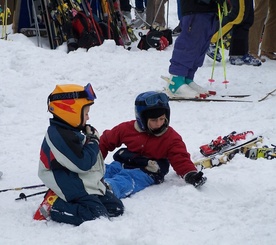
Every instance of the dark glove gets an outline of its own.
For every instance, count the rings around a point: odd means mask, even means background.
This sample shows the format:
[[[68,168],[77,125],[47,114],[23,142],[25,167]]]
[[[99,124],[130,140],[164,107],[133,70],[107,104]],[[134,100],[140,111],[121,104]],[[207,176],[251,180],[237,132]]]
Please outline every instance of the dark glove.
[[[185,181],[190,184],[194,185],[196,188],[201,186],[207,181],[207,177],[203,177],[203,172],[199,171],[201,172],[190,172],[185,175]]]
[[[99,134],[97,130],[92,126],[90,125],[86,125],[85,128],[84,132],[86,135],[87,143],[95,143],[99,144]]]

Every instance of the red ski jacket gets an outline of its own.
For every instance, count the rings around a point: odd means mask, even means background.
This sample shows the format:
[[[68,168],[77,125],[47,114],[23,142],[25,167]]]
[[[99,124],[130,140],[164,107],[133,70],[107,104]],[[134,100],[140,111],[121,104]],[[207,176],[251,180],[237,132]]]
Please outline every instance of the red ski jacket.
[[[186,174],[191,171],[197,171],[197,170],[190,158],[190,155],[187,151],[186,146],[181,137],[173,128],[169,126],[167,130],[163,134],[159,136],[151,135],[145,132],[140,130],[135,120],[131,120],[133,121],[124,122],[116,126],[110,130],[105,130],[100,138],[100,149],[105,159],[109,151],[113,151],[115,148],[119,147],[123,144],[127,147],[130,152],[141,154],[139,155],[157,160],[164,158],[168,159],[171,165],[177,174],[183,177]]]

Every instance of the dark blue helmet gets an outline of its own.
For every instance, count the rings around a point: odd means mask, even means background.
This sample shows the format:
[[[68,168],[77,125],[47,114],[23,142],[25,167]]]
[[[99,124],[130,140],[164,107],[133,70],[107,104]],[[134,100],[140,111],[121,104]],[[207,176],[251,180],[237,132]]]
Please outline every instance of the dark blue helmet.
[[[167,120],[163,128],[163,130],[168,127],[170,119],[170,114],[169,99],[167,95],[165,93],[152,91],[147,91],[149,92],[145,92],[138,95],[135,101],[135,114],[138,125],[143,131],[147,131],[149,130],[147,126],[148,117],[149,118],[156,118],[164,114],[166,115]]]

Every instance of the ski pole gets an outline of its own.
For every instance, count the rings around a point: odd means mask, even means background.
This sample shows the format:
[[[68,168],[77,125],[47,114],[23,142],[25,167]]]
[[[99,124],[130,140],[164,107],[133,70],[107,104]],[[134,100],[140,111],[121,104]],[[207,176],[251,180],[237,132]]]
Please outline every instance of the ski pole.
[[[216,59],[218,51],[219,41],[221,41],[222,52],[222,56],[223,62],[222,60],[224,71],[224,76],[225,80],[223,83],[227,84],[226,83],[226,63],[225,65],[224,45],[222,37],[223,37],[222,32],[222,17],[227,15],[228,11],[226,2],[224,2],[223,9],[223,14],[221,12],[221,8],[220,4],[218,4],[218,8],[219,24],[219,29],[218,34],[219,32],[219,38],[217,38],[216,43],[215,51],[214,56],[212,67],[211,78],[207,80],[210,82],[211,85],[214,81],[215,83],[214,77],[213,79],[214,74]]]
[[[4,192],[14,190],[30,189],[41,187],[43,187],[46,185],[42,184],[38,184],[40,185],[35,185],[20,187],[12,188],[4,189],[0,190],[0,192]]]
[[[215,66],[216,60],[216,59],[218,51],[218,47],[219,39],[217,39],[216,44],[214,56],[212,67],[212,70],[211,77],[208,81],[210,82],[210,86],[214,81],[215,83],[214,77],[213,79]]]
[[[38,21],[37,17],[38,18],[36,11],[35,4],[35,0],[32,0],[32,5],[33,9],[32,9],[34,16],[34,20],[36,32],[37,42],[38,47],[42,47],[42,43],[41,38],[39,25]]]
[[[41,191],[43,192],[39,192],[28,195],[23,194],[25,193],[20,193],[19,197],[14,200],[20,200],[25,199],[25,201],[26,201],[28,197],[32,197],[38,195],[44,194],[48,191]]]
[[[228,85],[229,81],[227,81],[226,76],[226,67],[225,56],[225,52],[223,40],[222,27],[222,15],[220,7],[220,4],[218,4],[218,8],[219,22],[219,34],[221,43],[222,53],[222,61],[224,73],[224,79],[223,83],[225,84],[225,88],[227,88],[227,83]]]
[[[169,26],[168,28],[169,16],[169,0],[167,2],[167,20],[166,27],[168,30]]]

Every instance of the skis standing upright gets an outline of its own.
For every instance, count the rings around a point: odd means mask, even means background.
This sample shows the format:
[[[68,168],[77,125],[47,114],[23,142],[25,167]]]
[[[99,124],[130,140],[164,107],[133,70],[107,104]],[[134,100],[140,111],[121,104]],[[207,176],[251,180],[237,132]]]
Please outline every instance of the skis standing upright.
[[[83,10],[86,15],[90,20],[92,24],[94,30],[98,40],[99,44],[101,44],[103,43],[103,39],[102,37],[103,35],[101,29],[99,25],[95,20],[93,16],[92,9],[90,5],[87,0],[81,0]]]
[[[102,14],[100,17],[103,23],[106,23],[106,31],[105,35],[107,39],[114,39],[114,40],[117,45],[121,45],[124,46],[124,42],[122,36],[120,28],[118,26],[117,19],[114,12],[113,1],[107,0],[99,0],[101,3]]]
[[[51,0],[42,0],[42,11],[45,22],[46,27],[48,35],[50,46],[51,49],[56,49],[58,46],[62,44],[64,40],[63,40],[60,28],[58,26],[58,17],[56,11],[56,9],[54,9],[54,6]]]
[[[129,46],[131,44],[131,40],[130,40],[128,32],[127,25],[122,12],[121,9],[120,4],[120,0],[115,0],[113,4],[115,15],[117,19],[118,26],[120,29],[122,37],[124,44],[125,45]],[[110,1],[112,0],[108,0]]]
[[[7,5],[7,0],[5,0],[4,7],[3,9],[0,9],[0,13],[2,25],[2,39],[7,40],[7,22],[8,18],[11,14],[10,10]]]

